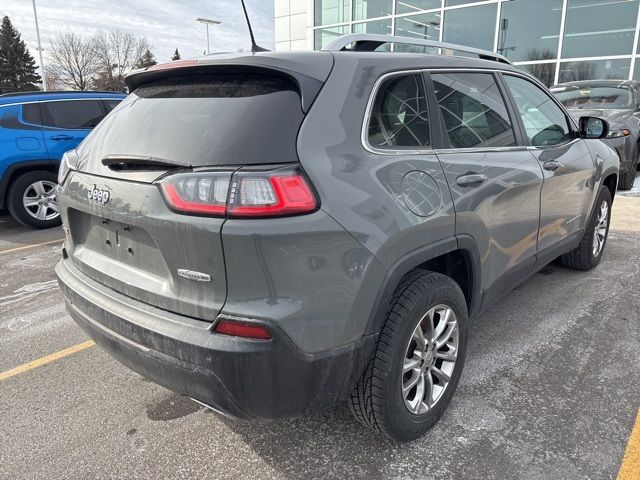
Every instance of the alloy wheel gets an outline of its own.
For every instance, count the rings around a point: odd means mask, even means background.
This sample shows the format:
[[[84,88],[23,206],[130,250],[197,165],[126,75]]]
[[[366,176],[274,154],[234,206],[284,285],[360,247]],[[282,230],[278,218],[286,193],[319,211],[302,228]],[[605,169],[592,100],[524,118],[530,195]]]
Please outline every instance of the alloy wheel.
[[[603,250],[607,235],[609,211],[609,206],[607,202],[603,201],[600,208],[597,221],[594,232],[593,241],[593,248],[592,252],[594,257],[598,257]]]
[[[41,180],[33,183],[26,188],[23,197],[23,205],[26,211],[34,218],[41,221],[47,221],[55,219],[60,216],[57,195],[57,185],[53,182],[46,180]]]
[[[459,346],[459,331],[458,322],[455,314],[451,308],[445,305],[437,305],[429,310],[420,320],[414,330],[407,346],[402,368],[402,395],[406,408],[413,414],[418,415],[426,413],[434,407],[440,399],[450,383],[456,363]]]

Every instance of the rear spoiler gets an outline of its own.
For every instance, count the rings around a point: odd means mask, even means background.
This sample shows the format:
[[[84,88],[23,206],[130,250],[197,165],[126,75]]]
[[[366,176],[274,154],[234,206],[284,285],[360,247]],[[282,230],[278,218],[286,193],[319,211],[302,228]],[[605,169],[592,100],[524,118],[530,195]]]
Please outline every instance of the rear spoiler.
[[[130,93],[143,84],[163,79],[186,75],[202,75],[216,72],[225,73],[260,72],[285,75],[295,82],[300,92],[303,112],[307,112],[333,68],[333,56],[327,52],[305,52],[282,54],[269,52],[264,54],[250,54],[209,56],[198,59],[177,61],[132,71],[124,78]]]

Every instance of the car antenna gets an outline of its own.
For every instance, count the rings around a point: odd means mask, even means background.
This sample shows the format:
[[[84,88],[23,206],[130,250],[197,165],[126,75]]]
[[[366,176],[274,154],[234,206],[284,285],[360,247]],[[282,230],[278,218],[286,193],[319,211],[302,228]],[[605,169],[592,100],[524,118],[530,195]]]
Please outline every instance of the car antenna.
[[[253,32],[250,21],[245,4],[244,0],[241,0],[242,5],[244,12],[250,35],[252,45],[251,48],[252,53],[254,53],[264,51],[269,51],[268,49],[261,47],[256,44]]]

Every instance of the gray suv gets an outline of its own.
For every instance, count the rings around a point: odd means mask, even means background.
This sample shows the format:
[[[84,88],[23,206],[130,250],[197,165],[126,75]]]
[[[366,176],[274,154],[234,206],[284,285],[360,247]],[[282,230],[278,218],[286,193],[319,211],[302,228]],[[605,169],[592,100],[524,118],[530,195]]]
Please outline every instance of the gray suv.
[[[318,52],[236,54],[150,67],[126,78],[131,93],[76,149],[66,154],[59,174],[61,212],[66,232],[63,257],[55,269],[71,316],[104,349],[129,368],[224,415],[244,418],[287,417],[312,413],[348,400],[355,417],[373,430],[404,442],[419,437],[441,417],[457,387],[465,359],[470,320],[554,258],[571,268],[588,270],[599,264],[605,245],[618,172],[616,151],[599,139],[608,135],[607,121],[585,117],[576,123],[543,85],[493,53],[456,46],[389,36],[348,35]],[[393,42],[395,51],[378,51]]]

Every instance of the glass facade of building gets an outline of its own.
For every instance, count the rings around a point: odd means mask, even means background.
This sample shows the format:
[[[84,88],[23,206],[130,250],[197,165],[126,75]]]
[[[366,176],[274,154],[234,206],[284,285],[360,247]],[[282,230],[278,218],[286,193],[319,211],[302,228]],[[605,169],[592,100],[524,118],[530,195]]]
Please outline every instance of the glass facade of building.
[[[640,79],[640,48],[638,40],[640,0],[487,0],[481,1],[451,0],[288,0],[289,5],[302,1],[311,10],[307,29],[312,36],[307,45],[319,50],[337,36],[347,33],[378,33],[437,40],[491,50],[501,54],[548,85],[559,82],[588,79]]]

